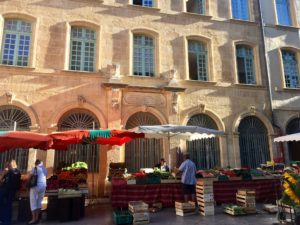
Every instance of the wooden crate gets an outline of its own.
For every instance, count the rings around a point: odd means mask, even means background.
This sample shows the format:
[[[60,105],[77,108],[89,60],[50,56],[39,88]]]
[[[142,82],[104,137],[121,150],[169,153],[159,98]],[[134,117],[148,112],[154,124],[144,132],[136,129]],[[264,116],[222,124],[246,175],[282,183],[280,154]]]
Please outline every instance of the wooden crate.
[[[196,196],[198,201],[207,202],[212,202],[214,201],[214,197],[213,193],[208,194],[204,194],[199,193],[198,192]]]
[[[196,188],[196,193],[205,194],[209,194],[213,193],[213,186],[205,186],[197,185]]]
[[[128,203],[128,208],[130,212],[135,213],[139,213],[148,212],[149,207],[148,204],[145,203],[141,201],[131,201],[129,202]]]
[[[195,202],[190,202],[192,201],[186,202],[177,202],[176,200],[175,204],[175,208],[178,209],[183,210],[187,209],[185,210],[194,209],[196,208]]]
[[[248,196],[237,194],[236,195],[236,200],[243,203],[255,203],[256,199],[255,201],[255,196]]]
[[[224,208],[224,210],[223,211],[228,214],[235,216],[246,215],[246,213],[239,213],[237,214],[233,209],[229,208]]]
[[[176,215],[181,216],[186,216],[195,215],[196,213],[196,211],[194,210],[189,212],[180,210],[176,210]]]
[[[214,206],[215,204],[215,202],[205,202],[199,201],[197,202],[199,207],[202,206],[200,207],[210,206]]]
[[[213,182],[217,179],[215,178],[205,178],[201,179],[197,179],[196,185],[197,183],[197,185],[206,186],[213,186]]]
[[[237,202],[237,205],[247,208],[256,208],[256,203],[245,203]]]
[[[255,190],[253,189],[238,189],[237,194],[247,196],[253,196],[254,195],[255,197]]]
[[[210,216],[215,214],[215,211],[214,206],[204,206],[206,207],[199,206],[199,211],[201,215],[206,216]]]

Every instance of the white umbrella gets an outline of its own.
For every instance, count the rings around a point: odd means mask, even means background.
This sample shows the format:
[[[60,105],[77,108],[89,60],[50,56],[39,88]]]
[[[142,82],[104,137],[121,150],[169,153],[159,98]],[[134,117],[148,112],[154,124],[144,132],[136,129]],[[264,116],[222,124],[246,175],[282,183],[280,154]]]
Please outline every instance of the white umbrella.
[[[169,137],[180,136],[179,138],[182,138],[192,140],[210,138],[222,135],[224,134],[224,132],[212,129],[200,127],[201,126],[192,126],[176,125],[169,124],[165,125],[160,125],[140,126],[136,127],[130,130],[136,133],[145,133],[147,138],[157,138],[166,137],[169,139],[171,138]]]
[[[275,138],[274,137],[274,142],[283,142],[296,141],[300,141],[300,133],[297,133],[293,134],[282,136]]]
[[[143,133],[145,134],[145,138],[160,138],[164,137],[168,139],[169,149],[170,151],[170,138],[176,136],[176,138],[182,139],[193,140],[211,138],[218,136],[224,135],[224,132],[212,129],[205,128],[198,126],[190,126],[168,124],[166,125],[160,125],[140,126],[136,127],[130,130],[130,131],[138,133]],[[171,164],[170,152],[169,155],[169,163]]]

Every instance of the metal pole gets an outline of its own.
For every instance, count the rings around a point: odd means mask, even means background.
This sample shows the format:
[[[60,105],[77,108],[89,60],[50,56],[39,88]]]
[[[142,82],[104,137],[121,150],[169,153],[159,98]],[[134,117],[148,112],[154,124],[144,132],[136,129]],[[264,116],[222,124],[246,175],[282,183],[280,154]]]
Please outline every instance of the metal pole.
[[[16,131],[17,127],[17,123],[18,122],[14,121],[14,131]]]

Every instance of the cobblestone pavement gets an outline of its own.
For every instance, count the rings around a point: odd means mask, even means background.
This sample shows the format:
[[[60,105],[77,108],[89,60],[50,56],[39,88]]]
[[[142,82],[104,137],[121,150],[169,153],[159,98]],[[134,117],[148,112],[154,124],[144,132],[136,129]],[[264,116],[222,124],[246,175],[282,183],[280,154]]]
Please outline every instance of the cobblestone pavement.
[[[221,207],[217,207],[215,216],[208,216],[206,217],[198,215],[199,214],[185,217],[177,216],[176,217],[174,209],[170,208],[166,208],[159,212],[150,214],[150,224],[157,225],[272,225],[277,223],[276,214],[269,214],[263,211],[259,210],[257,214],[253,215],[242,216],[236,217],[228,215],[223,213]],[[53,225],[57,224],[64,225],[77,225],[81,224],[86,225],[113,225],[112,216],[112,207],[108,204],[99,205],[91,206],[87,207],[86,214],[85,218],[81,220],[77,221],[67,222],[61,223],[57,222],[43,221],[39,225]]]

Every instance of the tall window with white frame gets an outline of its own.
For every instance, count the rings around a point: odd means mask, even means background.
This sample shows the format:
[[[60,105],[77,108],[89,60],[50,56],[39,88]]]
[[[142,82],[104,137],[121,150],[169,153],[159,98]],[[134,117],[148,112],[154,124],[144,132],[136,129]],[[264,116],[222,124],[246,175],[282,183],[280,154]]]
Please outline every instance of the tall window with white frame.
[[[282,25],[291,26],[292,24],[291,16],[290,11],[290,1],[288,0],[276,0],[276,4],[277,18],[278,24]]]
[[[207,81],[208,79],[208,63],[207,48],[206,44],[198,41],[190,40],[188,42],[188,54],[189,74],[189,78],[192,80]]]
[[[234,19],[243,20],[249,20],[249,9],[248,0],[233,0],[231,1],[232,11],[232,16]]]
[[[148,76],[153,77],[155,72],[155,46],[154,39],[151,37],[145,35],[135,34],[134,33],[133,42],[134,48],[133,55],[134,75],[143,76]]]
[[[31,23],[27,21],[18,19],[5,19],[4,29],[3,42],[1,56],[1,64],[9,65],[22,66],[29,66],[30,52],[31,40],[32,28]]]
[[[284,70],[285,86],[287,88],[300,88],[299,83],[299,71],[298,62],[296,54],[292,51],[287,50],[283,50],[281,51],[282,55],[282,58]]]
[[[203,15],[205,15],[205,11],[206,5],[205,6],[206,0],[189,0],[187,1],[186,2],[186,8],[187,12]]]
[[[72,27],[71,30],[70,53],[70,64],[69,66],[70,70],[82,71],[91,72],[95,70],[95,63],[96,41],[96,34],[93,30],[82,27]]]
[[[154,7],[154,0],[133,0],[133,4],[136,5],[138,5],[146,7]]]
[[[238,78],[238,82],[242,84],[256,84],[255,72],[254,65],[254,58],[253,51],[252,47],[245,45],[237,45],[236,48],[237,66]]]

